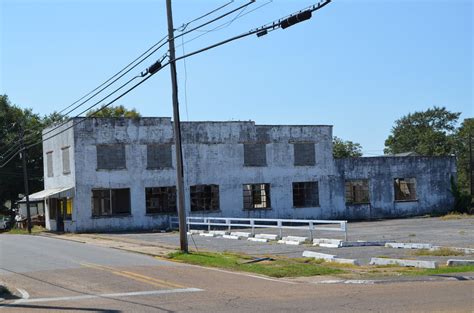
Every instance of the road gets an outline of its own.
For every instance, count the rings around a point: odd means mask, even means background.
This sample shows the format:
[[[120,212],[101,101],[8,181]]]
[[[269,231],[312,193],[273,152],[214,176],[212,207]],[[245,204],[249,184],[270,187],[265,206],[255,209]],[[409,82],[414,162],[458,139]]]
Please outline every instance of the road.
[[[13,235],[0,235],[0,280],[23,295],[23,299],[5,301],[0,306],[0,312],[199,312],[422,312],[472,312],[474,308],[474,281],[441,281],[399,282],[380,284],[317,284],[312,280],[278,280],[242,273],[236,273],[187,265],[161,260],[144,255],[68,241],[37,236]]]

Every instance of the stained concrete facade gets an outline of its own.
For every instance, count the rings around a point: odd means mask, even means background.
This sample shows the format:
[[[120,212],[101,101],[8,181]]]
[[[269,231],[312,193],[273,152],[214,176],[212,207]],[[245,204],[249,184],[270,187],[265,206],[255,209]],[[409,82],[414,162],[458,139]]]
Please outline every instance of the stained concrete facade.
[[[365,158],[334,160],[332,153],[332,125],[258,125],[250,122],[188,122],[182,124],[183,151],[185,170],[185,198],[187,215],[194,216],[331,219],[363,219],[417,215],[437,211],[446,211],[453,201],[449,191],[449,177],[456,172],[453,158],[396,157]],[[71,219],[64,222],[65,230],[75,232],[167,228],[170,214],[159,213],[146,214],[145,187],[174,186],[176,181],[174,148],[172,123],[170,118],[111,119],[105,118],[92,118],[86,120],[76,119],[51,133],[46,129],[43,134],[43,149],[45,156],[45,189],[62,188],[63,196],[74,199]],[[97,188],[130,188],[130,214],[115,216],[92,216],[92,190]],[[190,185],[211,184],[219,186],[219,209],[212,211],[190,212]],[[243,203],[243,184],[264,183],[270,184],[271,208],[246,210]],[[98,169],[97,146],[124,145],[125,155],[125,167],[120,169]],[[345,178],[369,179],[370,204],[345,205]],[[319,206],[294,208],[293,203],[293,182],[318,182]],[[394,202],[393,179],[404,176],[417,178],[417,200],[408,202]],[[147,146],[171,144],[172,167],[149,167]],[[62,150],[69,146],[70,173],[63,173]],[[246,165],[243,160],[253,156],[249,151],[261,151],[263,145],[265,164],[262,166],[261,154],[254,160]],[[52,153],[52,175],[48,176],[47,153]],[[50,219],[47,211],[46,216],[48,229],[56,229],[55,221]],[[295,165],[295,146],[298,151]],[[258,166],[248,166],[254,161]],[[58,136],[51,136],[61,131]],[[314,149],[314,154],[307,147]]]

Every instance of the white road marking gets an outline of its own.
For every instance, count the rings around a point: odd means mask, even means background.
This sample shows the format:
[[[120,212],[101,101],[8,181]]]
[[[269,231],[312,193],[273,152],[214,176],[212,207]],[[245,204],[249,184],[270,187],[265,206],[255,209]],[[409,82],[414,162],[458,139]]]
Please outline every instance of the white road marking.
[[[161,290],[143,291],[137,292],[117,293],[106,294],[92,295],[70,296],[62,297],[40,298],[24,299],[20,299],[11,304],[6,304],[2,306],[15,306],[17,304],[31,303],[46,302],[71,301],[90,299],[103,298],[112,298],[129,297],[138,296],[157,295],[166,294],[179,293],[194,292],[203,291],[202,289],[194,288],[186,288],[182,289],[175,289]],[[0,308],[2,305],[0,303]]]
[[[21,295],[23,300],[29,299],[30,296],[28,292],[24,289],[20,288],[16,288]]]
[[[266,277],[255,275],[238,272],[234,272],[215,268],[205,267],[197,265],[189,264],[183,264],[183,265],[192,267],[196,267],[208,270],[211,270],[226,273],[243,276],[255,278],[265,280],[281,283],[291,284],[295,285],[300,283],[294,282],[292,282],[279,279],[274,279]]]

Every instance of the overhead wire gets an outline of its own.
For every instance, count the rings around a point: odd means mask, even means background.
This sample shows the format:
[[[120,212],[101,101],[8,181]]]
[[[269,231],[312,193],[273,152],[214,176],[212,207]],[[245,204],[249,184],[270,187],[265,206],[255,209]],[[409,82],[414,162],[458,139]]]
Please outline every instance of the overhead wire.
[[[171,60],[164,64],[154,73],[146,77],[123,93],[115,98],[107,104],[102,106],[102,107],[92,114],[92,116],[103,110],[142,84],[150,78],[157,72],[161,70],[172,62],[175,62],[189,57],[209,50],[233,41],[261,32],[266,31],[266,32],[275,30],[281,27],[281,21],[290,16],[309,10],[312,12],[320,9],[332,1],[330,0],[323,0],[322,2],[299,11],[295,13],[266,24],[262,26],[236,36],[227,39],[214,44],[194,51]],[[89,118],[90,117],[83,117],[77,122],[69,126],[46,138],[43,138],[37,142],[29,144],[24,148],[26,149],[30,148],[54,137],[75,126]],[[0,166],[0,168],[4,167],[13,157],[21,151],[16,151],[18,152]]]
[[[77,109],[95,96],[106,88],[107,88],[113,83],[114,83],[148,58],[167,43],[171,40],[169,39],[159,45],[155,44],[153,50],[149,49],[147,51],[152,51],[144,57],[144,59],[137,63],[124,73],[115,79],[110,83],[85,101],[78,105],[72,110],[68,111],[68,114]],[[174,40],[187,34],[198,29],[206,26],[233,13],[242,9],[246,7],[255,2],[255,0],[250,0],[250,1],[238,7],[212,19],[193,28],[180,34],[175,36],[172,38]],[[70,118],[66,121],[62,122],[59,126],[64,124],[70,121]],[[27,135],[24,140],[29,139]],[[164,40],[162,39],[160,42]],[[143,53],[143,55],[147,53]],[[94,89],[97,90],[98,88]]]

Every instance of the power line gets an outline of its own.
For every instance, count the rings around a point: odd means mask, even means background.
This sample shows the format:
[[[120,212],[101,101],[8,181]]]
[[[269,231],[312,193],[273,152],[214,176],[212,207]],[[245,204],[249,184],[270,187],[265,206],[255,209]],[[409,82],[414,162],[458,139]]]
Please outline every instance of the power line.
[[[266,24],[262,26],[249,31],[214,44],[189,53],[168,61],[168,62],[162,65],[155,71],[151,73],[147,70],[150,75],[146,77],[129,89],[102,107],[91,115],[92,116],[103,110],[130,92],[150,78],[157,72],[161,70],[173,61],[178,61],[217,47],[236,40],[256,34],[260,37],[267,34],[269,32],[281,28],[286,28],[301,21],[299,19],[302,13],[306,15],[320,9],[330,3],[332,0],[324,0],[319,3],[302,10],[295,13]],[[88,118],[89,117],[84,117],[79,121],[56,133],[47,138],[42,139],[25,147],[27,149],[52,138],[73,127],[74,127]],[[22,150],[16,152],[13,156],[1,165],[0,168],[4,167],[9,161]],[[112,93],[114,93],[130,82],[129,81]],[[54,130],[64,125],[63,124],[53,129]],[[89,108],[95,107],[94,105]]]
[[[225,4],[207,13],[194,19],[193,20],[183,24],[179,29],[176,30],[183,32],[181,31],[183,31],[192,23],[197,21],[210,15],[220,10],[234,2],[234,0],[231,0]]]
[[[86,100],[66,113],[68,114],[77,109],[91,99],[122,77],[136,67],[162,47],[169,42],[170,38],[166,42],[162,42],[159,46],[155,47],[158,43],[154,45],[154,49],[140,61],[133,66],[121,75],[115,79],[106,86],[97,92]],[[252,0],[234,9],[215,18],[197,26],[176,36],[173,37],[173,40],[212,23],[246,7],[254,2],[256,0]],[[71,118],[59,124],[56,128],[60,127],[65,124],[69,122]],[[32,136],[30,135],[25,136],[25,140],[30,140],[28,139],[34,136],[37,136],[38,134]],[[142,56],[147,53],[146,52],[142,54]],[[86,94],[82,99],[87,96]],[[131,62],[132,65],[135,62]],[[99,87],[94,90],[96,90],[101,87]],[[164,40],[163,38],[160,42]],[[151,48],[147,50],[148,52]],[[76,103],[80,101],[79,99]],[[71,107],[71,105],[67,107]]]

